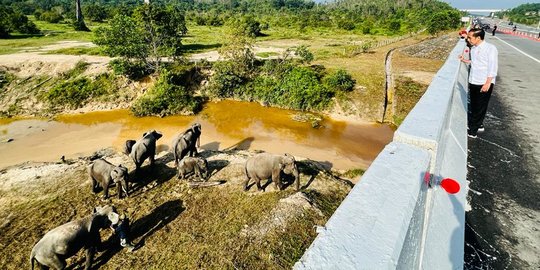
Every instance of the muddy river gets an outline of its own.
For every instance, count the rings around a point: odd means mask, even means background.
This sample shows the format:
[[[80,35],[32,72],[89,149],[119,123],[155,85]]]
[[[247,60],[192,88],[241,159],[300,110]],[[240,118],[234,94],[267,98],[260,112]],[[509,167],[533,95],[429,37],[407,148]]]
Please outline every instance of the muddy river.
[[[158,151],[167,150],[173,138],[195,121],[202,124],[201,148],[211,150],[238,149],[261,150],[273,153],[287,153],[316,160],[336,169],[366,168],[383,148],[392,139],[393,130],[385,125],[369,123],[338,121],[325,118],[320,129],[312,128],[311,124],[292,120],[292,116],[298,113],[294,111],[263,107],[258,104],[232,101],[222,101],[206,104],[202,112],[195,116],[172,116],[163,118],[151,117],[136,118],[127,110],[119,110],[57,116],[53,121],[44,119],[0,119],[0,169],[27,161],[59,161],[61,156],[73,158],[90,154],[99,149],[112,146],[120,152],[126,139],[138,139],[146,131],[154,129],[162,132],[164,136],[158,141]]]

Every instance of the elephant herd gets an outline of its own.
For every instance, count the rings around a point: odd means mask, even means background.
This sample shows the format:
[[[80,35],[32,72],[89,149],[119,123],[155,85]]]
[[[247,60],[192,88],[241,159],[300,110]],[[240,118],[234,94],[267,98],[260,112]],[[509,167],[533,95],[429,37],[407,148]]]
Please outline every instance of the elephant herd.
[[[101,241],[99,231],[119,223],[119,215],[113,206],[95,207],[94,213],[81,219],[66,223],[46,233],[31,250],[30,260],[33,270],[35,260],[44,269],[52,268],[57,269],[64,269],[66,265],[66,259],[74,255],[83,247],[86,251],[86,269],[90,269],[95,251]],[[259,153],[247,159],[244,168],[245,178],[244,187],[245,192],[249,189],[250,180],[254,181],[259,191],[263,190],[261,181],[271,178],[277,190],[282,190],[284,186],[281,180],[281,173],[294,176],[297,192],[300,188],[299,174],[295,158],[290,154],[278,155],[266,153]],[[208,163],[203,157],[198,157],[197,149],[200,145],[201,124],[195,123],[174,139],[171,146],[178,178],[183,179],[190,175],[205,180],[209,178]],[[129,197],[128,169],[121,165],[116,166],[103,159],[98,159],[87,167],[88,174],[91,180],[93,193],[97,193],[100,186],[104,191],[103,199],[107,199],[109,186],[116,184],[118,197],[122,199],[122,193]],[[161,138],[162,134],[156,130],[145,132],[139,140],[127,140],[124,147],[124,152],[135,162],[135,173],[137,173],[146,159],[149,159],[150,166],[154,165],[157,140]]]

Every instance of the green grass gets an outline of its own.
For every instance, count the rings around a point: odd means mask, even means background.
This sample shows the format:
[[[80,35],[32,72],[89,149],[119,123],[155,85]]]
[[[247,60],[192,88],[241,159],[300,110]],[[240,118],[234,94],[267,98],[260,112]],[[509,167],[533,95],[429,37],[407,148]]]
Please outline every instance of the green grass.
[[[93,32],[87,32],[75,31],[70,23],[62,23],[54,24],[42,21],[37,21],[33,16],[29,16],[29,19],[35,23],[42,33],[41,35],[25,35],[14,33],[9,39],[0,39],[0,54],[9,54],[27,50],[31,48],[35,49],[44,46],[56,43],[60,41],[64,41],[71,40],[89,42],[93,39]],[[92,30],[100,26],[106,25],[103,23],[99,23],[87,22],[87,26]]]
[[[65,48],[56,50],[47,51],[46,54],[55,54],[76,55],[97,55],[106,56],[99,47],[73,47],[69,48]]]
[[[261,52],[256,54],[257,57],[266,58],[273,56],[278,56],[281,54],[274,52]]]

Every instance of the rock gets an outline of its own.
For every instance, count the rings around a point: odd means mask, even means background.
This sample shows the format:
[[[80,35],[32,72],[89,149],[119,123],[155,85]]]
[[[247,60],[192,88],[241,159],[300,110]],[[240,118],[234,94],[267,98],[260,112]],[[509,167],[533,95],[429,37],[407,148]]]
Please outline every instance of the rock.
[[[14,141],[14,139],[12,138],[7,139],[5,142],[8,143]]]

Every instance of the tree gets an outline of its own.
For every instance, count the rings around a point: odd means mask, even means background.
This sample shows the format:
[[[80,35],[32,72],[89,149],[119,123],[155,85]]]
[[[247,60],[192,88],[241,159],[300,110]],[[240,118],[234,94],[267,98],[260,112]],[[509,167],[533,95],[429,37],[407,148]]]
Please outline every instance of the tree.
[[[113,56],[120,56],[129,61],[143,61],[151,70],[159,70],[162,61],[162,57],[171,57],[176,58],[181,56],[182,50],[181,44],[182,37],[188,32],[185,23],[184,15],[179,9],[172,7],[167,7],[151,4],[139,6],[134,12],[133,17],[119,14],[114,17],[110,23],[110,27],[105,28],[101,27],[96,30],[95,43],[103,47],[105,52]]]
[[[40,32],[40,31],[33,22],[29,20],[25,15],[19,12],[16,12],[12,9],[10,7],[0,6],[0,38],[5,38],[9,36],[11,32],[17,31],[24,34],[36,34]]]
[[[76,20],[74,24],[74,26],[75,30],[80,31],[90,31],[88,27],[86,25],[83,18],[80,0],[76,0]]]
[[[85,7],[85,13],[88,19],[92,21],[98,22],[102,22],[109,17],[106,9],[104,6],[97,4],[93,3],[86,6]]]

